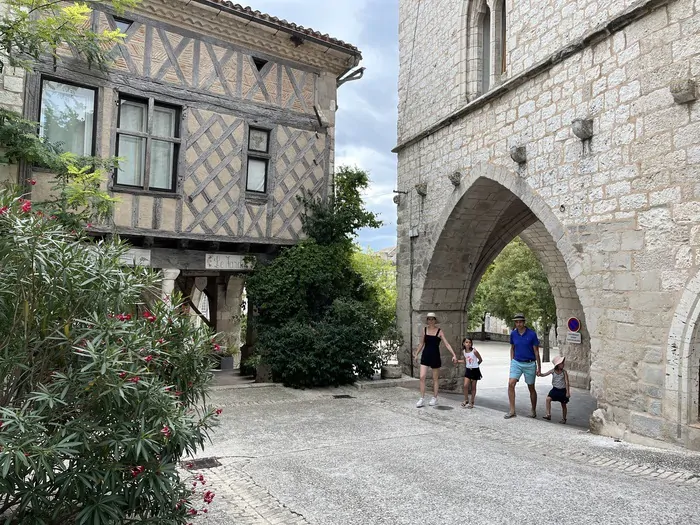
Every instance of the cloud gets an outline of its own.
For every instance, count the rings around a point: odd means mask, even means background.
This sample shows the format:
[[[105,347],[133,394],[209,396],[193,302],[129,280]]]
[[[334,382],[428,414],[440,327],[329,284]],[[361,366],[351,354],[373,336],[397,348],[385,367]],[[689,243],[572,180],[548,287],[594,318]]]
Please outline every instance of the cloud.
[[[359,231],[358,243],[378,249],[396,245],[396,208],[392,200],[396,177],[396,157],[391,151],[396,142],[398,55],[398,0],[334,0],[323,2],[313,2],[309,0],[252,0],[253,8],[324,33],[357,46],[363,54],[362,64],[366,69],[362,79],[346,83],[338,91],[338,110],[336,116],[336,166],[345,165],[356,166],[369,172],[371,185],[364,195],[368,209],[379,214],[385,224],[380,229]]]

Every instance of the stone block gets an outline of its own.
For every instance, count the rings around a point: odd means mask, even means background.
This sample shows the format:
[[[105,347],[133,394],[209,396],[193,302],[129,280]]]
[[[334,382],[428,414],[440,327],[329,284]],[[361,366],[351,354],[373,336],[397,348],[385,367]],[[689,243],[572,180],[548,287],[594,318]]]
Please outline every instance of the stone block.
[[[24,78],[19,76],[4,76],[3,81],[3,88],[7,91],[15,93],[23,93],[24,89]]]
[[[679,104],[682,104],[696,100],[697,96],[697,89],[695,80],[688,78],[679,78],[671,81],[670,86],[670,91],[675,102]]]
[[[663,427],[663,419],[642,414],[636,413],[632,413],[630,417],[630,429],[634,432],[644,436],[650,437],[656,439],[662,439],[663,435],[662,429]]]
[[[651,385],[663,386],[665,379],[666,375],[666,371],[664,367],[655,366],[647,364],[641,364],[641,377],[644,382]]]

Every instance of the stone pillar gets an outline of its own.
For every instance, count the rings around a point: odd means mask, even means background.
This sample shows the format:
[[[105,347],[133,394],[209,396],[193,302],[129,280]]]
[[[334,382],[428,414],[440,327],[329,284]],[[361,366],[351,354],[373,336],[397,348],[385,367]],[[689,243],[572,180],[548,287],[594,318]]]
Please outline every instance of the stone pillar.
[[[218,279],[217,286],[216,317],[216,330],[223,335],[225,345],[230,350],[234,357],[234,368],[238,368],[240,364],[240,336],[242,312],[241,309],[242,295],[245,279],[242,275],[223,275]]]
[[[180,273],[180,269],[165,269],[165,268],[161,270],[162,274],[161,295],[164,302],[170,303],[171,297],[173,293],[175,285],[175,281]]]

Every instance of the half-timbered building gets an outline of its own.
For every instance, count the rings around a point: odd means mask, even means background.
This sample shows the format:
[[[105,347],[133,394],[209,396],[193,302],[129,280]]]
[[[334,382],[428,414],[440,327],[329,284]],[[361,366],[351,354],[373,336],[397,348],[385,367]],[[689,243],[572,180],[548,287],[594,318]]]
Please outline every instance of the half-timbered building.
[[[106,182],[109,192],[119,199],[110,222],[93,226],[95,235],[118,234],[134,244],[127,262],[163,269],[163,294],[179,289],[195,299],[193,306],[196,311],[201,293],[207,295],[210,323],[230,335],[230,345],[238,345],[239,316],[246,255],[272,256],[283,246],[295,243],[302,237],[298,196],[306,190],[325,197],[332,185],[336,92],[339,80],[358,65],[362,55],[353,45],[239,5],[217,0],[144,0],[134,11],[118,15],[105,6],[93,11],[92,29],[119,28],[127,37],[110,51],[114,61],[107,72],[99,71],[68,55],[55,66],[48,61],[26,75],[7,68],[0,78],[0,103],[40,123],[42,135],[75,154],[122,158]],[[50,189],[51,174],[26,165],[3,177],[36,180],[31,197],[40,201]]]

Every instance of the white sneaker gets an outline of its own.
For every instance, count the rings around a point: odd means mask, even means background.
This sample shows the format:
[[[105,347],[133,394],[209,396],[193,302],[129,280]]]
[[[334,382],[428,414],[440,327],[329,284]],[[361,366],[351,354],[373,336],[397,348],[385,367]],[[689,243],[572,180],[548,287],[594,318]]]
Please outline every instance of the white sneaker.
[[[420,408],[424,406],[424,399],[425,398],[421,397],[416,404],[416,408]]]
[[[429,403],[430,406],[434,406],[437,405],[438,401],[436,397],[432,397]]]

